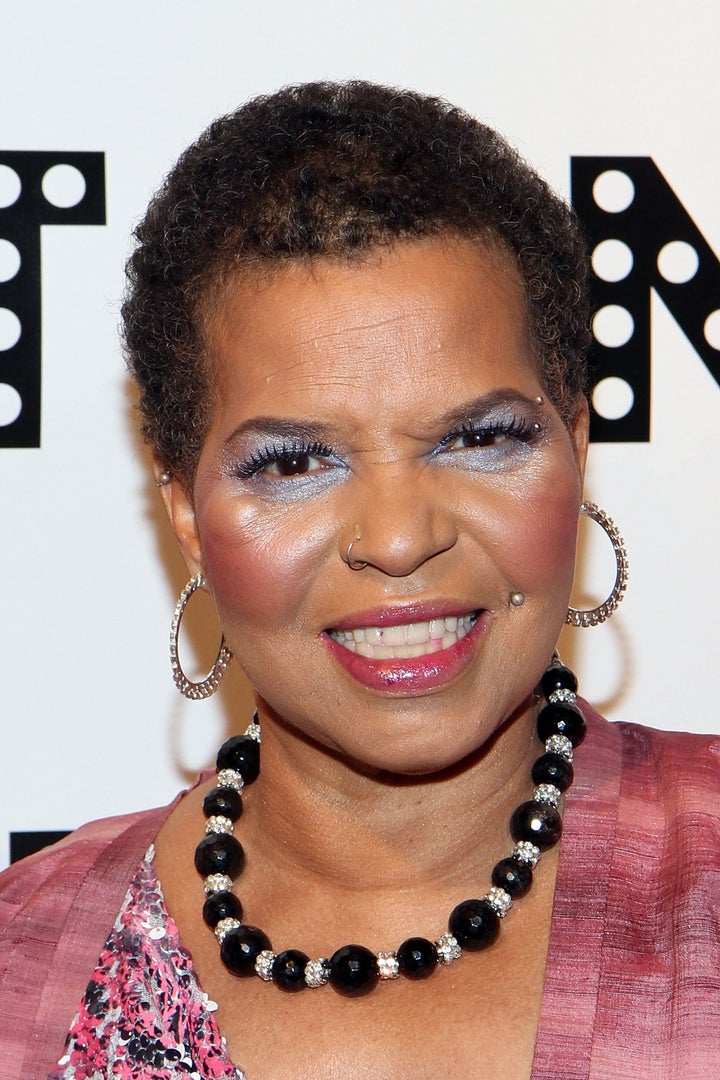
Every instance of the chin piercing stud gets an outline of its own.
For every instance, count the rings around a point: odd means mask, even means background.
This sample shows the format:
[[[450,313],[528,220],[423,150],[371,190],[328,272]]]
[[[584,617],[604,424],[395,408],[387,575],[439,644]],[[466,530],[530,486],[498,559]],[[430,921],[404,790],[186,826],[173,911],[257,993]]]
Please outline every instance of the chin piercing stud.
[[[509,602],[511,606],[518,607],[523,605],[525,601],[525,595],[519,591],[516,590],[509,593]]]

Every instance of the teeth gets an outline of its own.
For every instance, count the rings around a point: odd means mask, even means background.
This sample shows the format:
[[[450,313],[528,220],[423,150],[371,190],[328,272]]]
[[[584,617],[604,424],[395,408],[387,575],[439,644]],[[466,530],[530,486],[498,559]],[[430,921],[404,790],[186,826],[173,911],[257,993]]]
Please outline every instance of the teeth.
[[[477,613],[387,627],[366,627],[349,630],[329,631],[333,639],[350,651],[371,659],[411,659],[449,648],[465,637],[476,621]]]

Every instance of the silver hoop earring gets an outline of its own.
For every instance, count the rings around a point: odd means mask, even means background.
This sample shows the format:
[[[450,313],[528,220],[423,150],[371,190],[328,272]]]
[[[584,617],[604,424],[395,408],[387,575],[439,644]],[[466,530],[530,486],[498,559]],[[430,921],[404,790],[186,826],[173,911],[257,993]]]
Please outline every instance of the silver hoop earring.
[[[368,566],[367,561],[357,560],[352,559],[352,550],[355,544],[359,543],[362,538],[358,535],[349,543],[343,560],[347,564],[349,568],[355,571],[361,570]]]
[[[179,690],[187,699],[198,700],[210,697],[218,688],[229,663],[233,655],[226,644],[223,634],[217,657],[208,675],[199,683],[188,679],[181,666],[178,653],[178,640],[181,620],[188,602],[195,591],[204,587],[205,581],[201,574],[197,574],[186,585],[181,593],[176,605],[171,623],[170,638],[170,659],[174,683]]]
[[[566,620],[567,624],[582,627],[595,626],[609,618],[618,607],[624,596],[629,575],[629,563],[624,540],[612,519],[593,502],[583,502],[579,511],[598,523],[604,530],[612,545],[616,561],[616,576],[614,585],[607,599],[601,604],[591,609],[577,609],[569,606]]]

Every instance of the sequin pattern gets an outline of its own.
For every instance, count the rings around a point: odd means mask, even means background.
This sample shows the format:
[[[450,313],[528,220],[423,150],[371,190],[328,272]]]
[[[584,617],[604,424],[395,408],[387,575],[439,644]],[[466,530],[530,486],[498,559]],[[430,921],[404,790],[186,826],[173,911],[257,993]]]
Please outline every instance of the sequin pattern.
[[[112,931],[101,954],[67,1038],[65,1053],[47,1080],[104,1080],[107,1076],[123,1080],[220,1080],[245,1080],[244,1074],[231,1062],[213,1014],[215,1006],[200,989],[189,954],[180,943],[177,928],[168,913],[152,863],[152,848],[137,870]]]

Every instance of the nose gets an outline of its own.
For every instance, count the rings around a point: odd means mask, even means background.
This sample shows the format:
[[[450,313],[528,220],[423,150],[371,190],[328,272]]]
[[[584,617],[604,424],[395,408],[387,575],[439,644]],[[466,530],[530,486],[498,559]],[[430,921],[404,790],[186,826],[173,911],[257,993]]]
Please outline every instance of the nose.
[[[429,470],[409,478],[387,468],[385,475],[373,482],[364,482],[355,502],[352,527],[342,541],[341,557],[354,569],[364,569],[366,565],[394,578],[410,576],[428,561],[454,547],[458,538],[457,521],[448,500],[447,485],[440,476],[430,477]]]

